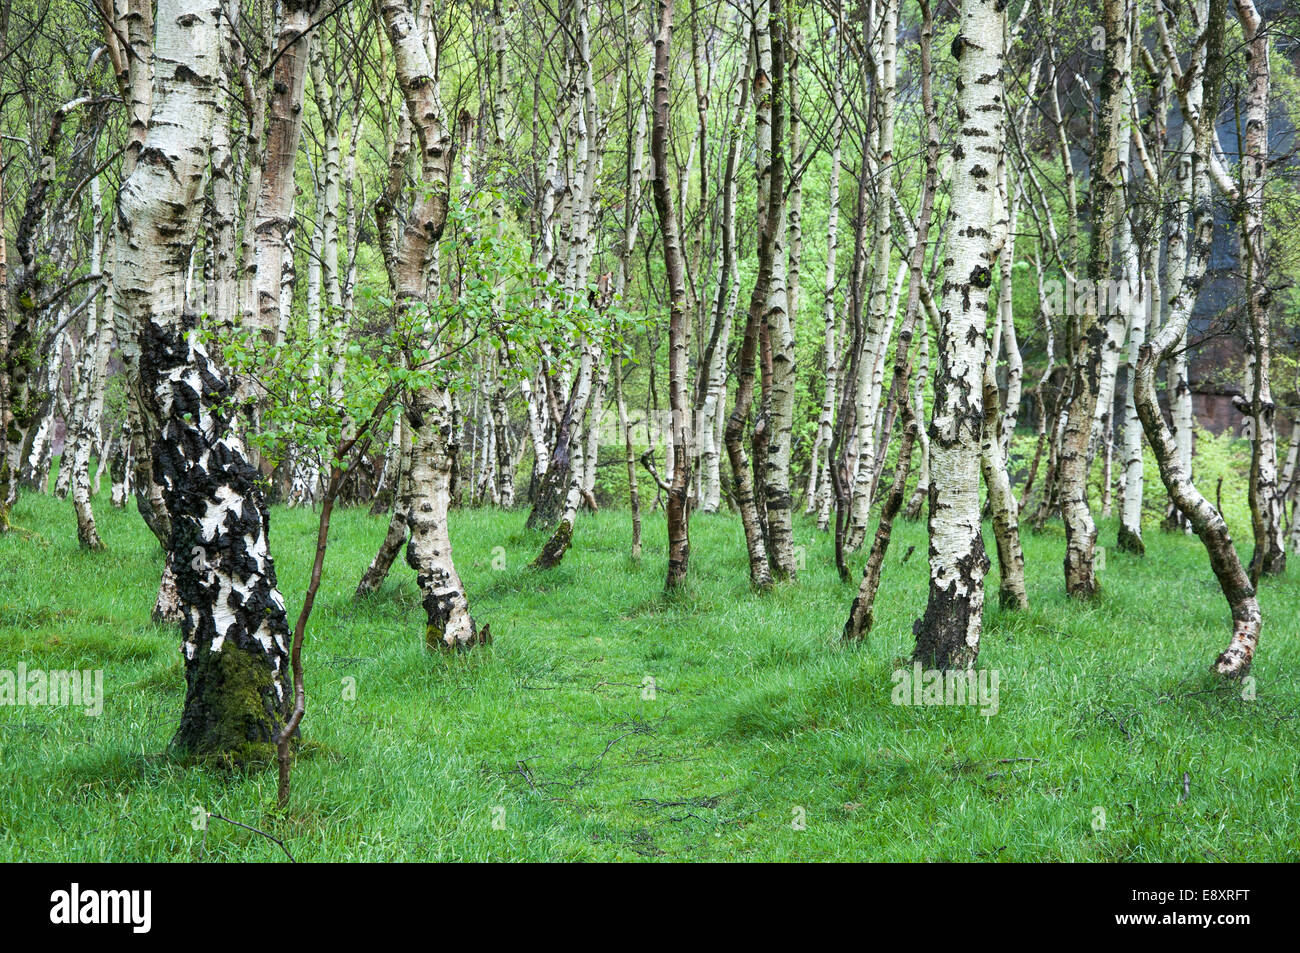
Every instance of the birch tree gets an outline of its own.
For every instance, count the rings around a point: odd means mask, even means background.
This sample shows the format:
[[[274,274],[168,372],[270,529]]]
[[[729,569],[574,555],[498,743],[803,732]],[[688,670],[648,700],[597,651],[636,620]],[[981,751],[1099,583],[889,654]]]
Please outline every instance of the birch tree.
[[[1257,585],[1262,575],[1280,575],[1286,567],[1286,550],[1283,534],[1282,495],[1278,481],[1276,409],[1272,394],[1270,318],[1266,244],[1264,230],[1264,209],[1269,153],[1270,36],[1253,0],[1236,0],[1235,6],[1247,46],[1246,56],[1247,76],[1239,192],[1239,219],[1249,333],[1247,359],[1252,445],[1249,490],[1254,546],[1249,568],[1252,584]]]
[[[791,489],[792,432],[797,365],[789,291],[789,274],[786,241],[788,223],[784,181],[790,180],[783,131],[774,121],[771,128],[770,169],[765,175],[783,182],[780,192],[773,188],[765,214],[774,219],[772,275],[765,316],[770,362],[765,358],[762,372],[770,379],[767,418],[759,424],[767,434],[762,459],[763,499],[769,558],[774,576],[779,579],[793,579],[796,573],[792,526],[793,500]],[[766,0],[771,27],[768,34],[773,58],[782,57],[782,75],[777,79],[774,62],[773,107],[784,119],[789,111],[791,77],[788,70],[789,48],[786,33],[782,0]],[[764,34],[759,34],[759,58],[764,58]],[[761,155],[763,143],[760,137],[760,163],[769,161]],[[774,101],[784,95],[785,101],[779,104]]]
[[[981,538],[979,492],[986,332],[993,261],[994,180],[1003,136],[1004,101],[1003,68],[1004,9],[996,0],[963,0],[957,34],[952,47],[959,73],[958,114],[960,130],[952,152],[952,215],[939,308],[938,361],[934,380],[935,403],[930,425],[930,488],[929,492],[930,580],[927,608],[915,625],[915,658],[931,667],[953,669],[972,668],[978,655],[984,602],[983,580],[990,563]]]
[[[187,688],[185,706],[173,746],[190,755],[244,760],[275,740],[287,712],[286,673],[288,627],[268,545],[269,515],[241,440],[231,431],[224,407],[230,387],[193,333],[196,315],[185,310],[184,275],[198,222],[199,196],[210,140],[219,65],[217,9],[196,0],[161,0],[156,33],[151,116],[137,164],[119,191],[116,204],[114,298],[140,333],[142,395],[149,412],[160,424],[153,455],[171,522],[170,555],[179,593]]]
[[[1153,339],[1141,346],[1136,383],[1137,407],[1146,435],[1159,464],[1161,478],[1171,499],[1205,545],[1213,571],[1227,601],[1232,616],[1232,635],[1228,647],[1216,658],[1214,670],[1223,677],[1240,678],[1249,673],[1259,639],[1262,620],[1254,586],[1235,549],[1223,516],[1197,489],[1160,408],[1155,389],[1155,370],[1184,336],[1208,260],[1214,228],[1214,211],[1210,188],[1213,133],[1224,69],[1223,43],[1227,0],[1209,0],[1204,23],[1204,63],[1195,63],[1183,82],[1199,87],[1200,96],[1191,100],[1198,107],[1183,116],[1191,128],[1192,142],[1190,188],[1191,219],[1179,217],[1173,227],[1183,232],[1183,244],[1190,249],[1181,283],[1170,291],[1169,318]]]
[[[423,366],[439,353],[429,309],[429,262],[447,222],[454,148],[439,91],[436,36],[427,23],[422,28],[406,0],[383,0],[380,10],[393,55],[394,68],[418,147],[420,176],[417,195],[395,246],[389,246],[387,264],[399,313],[409,324],[419,345],[412,351],[411,366],[426,372],[408,396],[404,411],[412,436],[406,561],[416,574],[426,616],[426,644],[432,648],[466,648],[489,639],[486,625],[481,631],[469,611],[468,599],[453,560],[448,518],[451,501],[451,481],[457,434],[452,424],[452,399],[436,368]],[[381,205],[380,214],[391,217],[395,212],[390,205]]]
[[[1094,301],[1071,319],[1074,352],[1071,370],[1071,397],[1067,407],[1060,463],[1061,510],[1066,530],[1065,580],[1067,595],[1088,599],[1098,593],[1094,554],[1097,531],[1087,499],[1088,449],[1101,383],[1106,324],[1097,319],[1101,301]],[[1104,0],[1102,13],[1105,47],[1100,88],[1100,106],[1091,177],[1092,230],[1088,272],[1094,290],[1110,286],[1112,249],[1121,210],[1122,174],[1119,159],[1119,140],[1124,134],[1124,89],[1129,66],[1128,9],[1125,0]]]
[[[685,282],[685,268],[677,214],[674,208],[667,154],[667,140],[669,132],[669,70],[673,21],[673,0],[659,0],[659,23],[655,46],[655,75],[651,148],[655,173],[653,181],[654,200],[658,214],[669,290],[669,379],[673,458],[672,480],[667,492],[668,567],[665,587],[669,590],[681,587],[686,581],[689,558],[688,440],[689,411],[686,376],[688,303]]]

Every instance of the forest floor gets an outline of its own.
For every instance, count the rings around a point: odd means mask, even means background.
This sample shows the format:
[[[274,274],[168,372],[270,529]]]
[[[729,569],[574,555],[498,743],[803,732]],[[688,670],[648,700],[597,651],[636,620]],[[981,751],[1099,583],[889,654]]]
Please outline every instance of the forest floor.
[[[1278,860],[1300,857],[1300,566],[1262,587],[1264,629],[1251,688],[1218,685],[1209,668],[1229,637],[1227,610],[1199,541],[1149,529],[1145,559],[1114,552],[1115,524],[1103,522],[1103,598],[1079,605],[1063,596],[1061,525],[1024,537],[1031,611],[1016,614],[988,606],[979,667],[999,672],[997,714],[969,706],[893,705],[894,671],[905,666],[927,590],[925,523],[899,523],[887,562],[874,631],[862,646],[838,642],[864,557],[855,555],[852,587],[835,579],[830,539],[802,519],[795,530],[807,560],[799,581],[762,596],[749,591],[740,522],[730,515],[693,517],[689,592],[666,599],[663,515],[646,517],[644,559],[630,561],[626,512],[581,515],[573,548],[557,571],[527,569],[545,536],[524,530],[525,511],[456,511],[451,522],[456,558],[479,623],[490,622],[495,644],[463,654],[428,653],[414,576],[400,561],[382,591],[357,604],[351,593],[387,525],[362,509],[339,512],[304,655],[309,700],[289,813],[276,813],[274,769],[236,773],[182,766],[166,753],[185,693],[176,629],[149,624],[160,565],[159,551],[133,507],[117,512],[102,498],[97,511],[107,553],[79,552],[70,502],[25,493],[13,516],[23,532],[0,537],[0,669],[103,669],[105,702],[99,718],[71,708],[0,707],[0,860],[248,861],[285,859],[281,848],[263,836],[217,820],[195,821],[208,811],[276,835],[299,861],[332,860]],[[275,508],[271,540],[291,620],[299,607],[314,546],[315,514]]]

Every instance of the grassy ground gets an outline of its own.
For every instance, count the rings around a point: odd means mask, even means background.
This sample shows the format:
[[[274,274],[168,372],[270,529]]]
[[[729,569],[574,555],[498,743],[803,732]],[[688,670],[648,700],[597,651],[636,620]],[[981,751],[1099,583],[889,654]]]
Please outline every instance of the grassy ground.
[[[740,525],[733,517],[694,517],[690,593],[668,600],[661,594],[665,555],[663,518],[648,517],[644,560],[627,559],[627,514],[612,511],[580,519],[575,545],[560,569],[542,575],[526,569],[543,538],[523,529],[525,512],[460,512],[451,521],[457,559],[479,621],[491,622],[495,645],[463,655],[428,654],[414,579],[402,564],[378,595],[355,605],[350,595],[386,524],[357,510],[340,513],[306,647],[308,708],[290,813],[276,815],[273,771],[232,775],[180,767],[165,754],[184,696],[176,631],[148,624],[159,568],[157,549],[135,512],[99,508],[107,554],[79,552],[70,504],[27,494],[14,518],[36,534],[0,536],[0,669],[104,669],[106,703],[100,718],[69,709],[0,707],[0,860],[276,860],[282,851],[259,835],[213,820],[205,834],[192,825],[198,807],[277,834],[299,860],[808,859],[967,860],[1241,860],[1294,858],[1300,851],[1300,648],[1296,570],[1262,589],[1265,623],[1253,701],[1215,685],[1208,668],[1228,637],[1226,608],[1198,542],[1150,530],[1145,560],[1108,550],[1100,603],[1071,605],[1062,594],[1060,524],[1025,540],[1032,610],[1018,615],[989,608],[980,665],[999,672],[999,711],[987,719],[975,708],[893,706],[891,673],[906,659],[926,592],[924,524],[900,524],[886,568],[874,632],[866,645],[844,648],[836,640],[853,593],[834,578],[829,540],[805,523],[796,528],[808,566],[798,582],[761,597],[748,591]],[[291,614],[299,604],[314,543],[314,514],[277,509],[271,537]]]

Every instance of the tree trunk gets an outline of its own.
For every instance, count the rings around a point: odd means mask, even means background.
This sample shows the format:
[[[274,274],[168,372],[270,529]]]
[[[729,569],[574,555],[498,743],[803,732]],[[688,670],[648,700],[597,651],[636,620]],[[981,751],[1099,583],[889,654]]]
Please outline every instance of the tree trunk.
[[[754,475],[744,448],[744,432],[752,409],[760,328],[764,323],[776,243],[776,216],[768,214],[779,189],[783,188],[782,176],[772,175],[767,182],[767,192],[760,189],[757,198],[759,208],[760,234],[758,246],[758,270],[751,296],[738,361],[736,398],[723,435],[732,471],[735,502],[740,514],[746,542],[751,584],[759,589],[769,587],[772,583],[763,528],[755,495]],[[756,63],[753,87],[758,135],[778,142],[781,107],[779,86],[783,54],[778,43],[767,61],[761,55]],[[769,10],[763,3],[752,7],[755,37],[762,31],[770,33]]]
[[[446,124],[438,87],[435,38],[421,29],[406,0],[382,0],[381,13],[390,42],[399,86],[416,133],[420,153],[420,191],[396,246],[386,243],[387,266],[400,315],[421,325],[421,349],[436,354],[436,342],[427,339],[428,328],[418,310],[429,291],[429,264],[447,221],[453,144]],[[404,413],[412,436],[407,562],[415,570],[426,614],[426,644],[431,647],[466,647],[489,640],[487,626],[480,631],[469,612],[467,596],[453,561],[448,525],[457,434],[452,424],[451,394],[440,383],[421,383],[408,396]],[[392,234],[394,210],[386,200],[395,190],[390,188],[376,213],[386,221],[382,231]]]
[[[920,324],[923,339],[929,335],[924,320],[920,320],[922,272],[938,176],[939,139],[932,92],[932,57],[933,18],[928,0],[920,0],[923,19],[920,34],[921,99],[926,121],[925,169],[916,228],[910,235],[909,265],[910,277],[907,305],[896,349],[889,402],[889,416],[896,410],[900,411],[901,439],[894,478],[882,504],[876,532],[861,582],[843,631],[843,639],[850,640],[863,638],[872,628],[874,602],[878,592],[884,560],[891,539],[893,523],[902,505],[911,462],[912,451],[919,429],[909,391],[912,377],[912,345],[916,327]]]
[[[1221,513],[1198,492],[1158,404],[1155,386],[1155,368],[1183,338],[1206,268],[1215,224],[1209,170],[1214,124],[1224,69],[1223,48],[1227,0],[1210,0],[1205,29],[1205,55],[1202,80],[1195,72],[1184,81],[1201,89],[1200,101],[1184,114],[1184,120],[1193,130],[1189,190],[1192,215],[1191,240],[1187,241],[1187,221],[1180,216],[1173,228],[1183,232],[1181,244],[1190,250],[1181,284],[1172,290],[1167,321],[1152,341],[1142,345],[1135,384],[1137,407],[1146,435],[1158,462],[1162,479],[1171,499],[1205,545],[1214,572],[1229,605],[1234,628],[1229,646],[1217,657],[1214,668],[1222,676],[1240,678],[1249,673],[1257,645],[1262,622],[1254,587],[1239,558]]]
[[[412,444],[409,427],[404,413],[399,413],[396,428],[398,432],[396,444],[390,451],[390,455],[398,460],[394,476],[394,500],[388,528],[379,549],[361,578],[354,593],[354,598],[361,598],[377,590],[386,577],[408,537],[408,515],[411,505],[410,458]]]
[[[137,165],[118,192],[116,215],[114,297],[140,330],[141,380],[147,413],[161,424],[153,458],[171,522],[169,559],[179,595],[187,687],[185,706],[173,746],[185,755],[241,762],[269,756],[286,711],[287,621],[268,547],[268,511],[240,440],[230,432],[223,405],[230,388],[193,333],[195,316],[184,312],[185,269],[194,240],[219,72],[218,25],[215,12],[194,0],[160,0],[156,46],[157,61],[177,66],[157,71],[149,129]]]
[[[286,261],[292,267],[291,233],[294,226],[295,167],[301,133],[306,81],[309,71],[310,26],[318,4],[317,0],[287,0],[282,3],[274,40],[265,153],[254,225],[256,273],[256,326],[267,341],[279,339],[283,312],[281,300]]]
[[[655,47],[655,79],[652,115],[651,152],[654,164],[653,194],[659,218],[669,293],[669,390],[673,447],[673,465],[671,482],[667,495],[668,564],[665,589],[672,590],[685,585],[689,561],[689,483],[688,450],[690,411],[687,383],[687,323],[689,311],[685,280],[685,265],[676,210],[674,206],[667,154],[667,140],[669,133],[669,70],[673,21],[673,0],[659,0],[659,24]]]
[[[1098,594],[1094,557],[1097,530],[1088,503],[1089,438],[1101,388],[1107,322],[1098,321],[1097,307],[1085,308],[1085,313],[1073,317],[1072,394],[1066,409],[1067,415],[1060,460],[1060,505],[1066,533],[1065,584],[1068,596],[1089,599]],[[1120,138],[1129,134],[1123,119],[1124,86],[1128,75],[1130,52],[1126,0],[1104,0],[1105,55],[1100,86],[1100,108],[1091,182],[1092,240],[1088,270],[1094,289],[1110,285],[1112,246],[1121,209],[1122,181],[1118,154]]]
[[[896,44],[898,13],[898,0],[883,0],[880,6],[879,40],[873,54],[876,60],[877,126],[874,165],[876,188],[871,258],[872,262],[866,337],[867,348],[857,370],[857,421],[858,458],[853,488],[851,518],[846,546],[850,551],[858,549],[865,538],[872,500],[871,486],[875,479],[877,454],[883,455],[885,447],[876,448],[875,437],[884,359],[892,331],[893,316],[889,308],[889,286],[892,238],[894,155],[894,106],[896,82]]]
[[[984,410],[984,431],[982,437],[981,466],[994,528],[1000,574],[999,602],[1002,608],[1020,610],[1029,608],[1024,575],[1024,558],[1020,543],[1018,518],[1019,507],[1011,488],[999,437],[1001,420],[998,390],[993,370],[993,351],[984,372],[983,390]]]
[[[930,582],[926,613],[913,625],[916,638],[914,657],[929,667],[945,669],[973,668],[978,655],[984,602],[983,579],[990,564],[981,537],[979,495],[983,376],[987,350],[985,336],[991,280],[995,174],[1003,133],[1003,7],[997,0],[962,0],[958,36],[953,45],[960,76],[959,107],[965,122],[953,151],[952,200],[953,217],[942,294],[938,363],[935,379],[935,404],[930,426],[931,464],[929,500]]]
[[[746,51],[745,61],[735,85],[731,101],[732,122],[729,126],[722,184],[721,259],[713,307],[712,328],[701,365],[707,369],[707,376],[702,382],[706,391],[700,401],[699,425],[695,434],[701,462],[700,485],[700,507],[702,512],[716,513],[721,505],[721,459],[728,377],[728,352],[739,298],[740,284],[736,252],[736,227],[735,210],[738,189],[737,180],[741,133],[748,101],[750,71],[752,60],[752,25],[747,19],[742,25]]]
[[[824,387],[816,437],[811,457],[807,492],[806,513],[817,513],[818,527],[823,531],[828,530],[831,498],[830,451],[839,370],[838,313],[835,301],[839,219],[840,186],[843,122],[840,114],[843,104],[843,65],[840,50],[840,32],[844,26],[837,6],[834,57],[835,70],[832,82],[831,152],[828,188],[828,204],[826,266],[822,294]]]
[[[1253,431],[1249,494],[1254,544],[1249,570],[1252,583],[1257,586],[1261,575],[1279,575],[1285,570],[1286,554],[1283,532],[1282,495],[1278,485],[1277,458],[1276,410],[1271,391],[1271,350],[1269,302],[1264,227],[1264,194],[1269,156],[1269,57],[1270,39],[1253,0],[1236,0],[1236,9],[1249,50],[1247,57],[1247,86],[1244,135],[1242,141],[1240,222],[1246,297],[1250,327],[1248,356],[1251,388],[1249,394]]]
[[[629,504],[631,511],[632,534],[630,556],[635,561],[640,560],[642,547],[640,502],[636,474],[636,462],[631,429],[629,425],[622,383],[621,353],[615,360],[618,366],[614,372],[614,383],[620,431],[625,441],[626,462],[629,484]]]
[[[796,571],[792,521],[793,507],[791,476],[794,405],[797,368],[790,289],[791,275],[789,271],[786,244],[789,222],[784,186],[779,193],[774,191],[766,215],[776,218],[772,282],[768,290],[766,325],[771,352],[771,381],[762,476],[769,560],[775,579],[794,579]],[[771,45],[782,47],[780,55],[787,60],[779,78],[774,78],[773,100],[790,91],[784,103],[774,105],[774,111],[788,112],[792,134],[794,125],[795,84],[791,44],[787,42],[782,0],[768,0],[772,25]],[[799,170],[789,170],[784,137],[774,121],[770,155],[772,179],[790,180],[793,187],[797,187]],[[790,206],[796,216],[800,213],[792,192]]]
[[[85,351],[79,388],[85,393],[71,422],[76,431],[75,449],[70,465],[73,502],[77,523],[79,544],[85,549],[102,550],[104,545],[98,534],[93,511],[89,467],[90,453],[99,436],[103,409],[108,360],[110,355],[113,329],[111,319],[113,299],[109,293],[102,312],[97,302],[90,306],[85,335]],[[92,220],[93,224],[91,266],[92,272],[99,272],[102,266],[101,207],[100,183],[97,176],[92,182]],[[68,454],[65,446],[65,461]]]

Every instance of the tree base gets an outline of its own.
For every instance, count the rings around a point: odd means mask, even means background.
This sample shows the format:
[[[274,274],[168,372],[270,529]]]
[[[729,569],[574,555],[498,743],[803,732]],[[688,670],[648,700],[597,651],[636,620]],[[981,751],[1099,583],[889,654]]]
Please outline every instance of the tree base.
[[[1116,547],[1119,551],[1139,556],[1145,556],[1145,545],[1140,535],[1121,524],[1118,531]]]
[[[275,689],[271,662],[258,650],[243,649],[231,642],[215,653],[205,646],[187,665],[187,695],[179,729],[171,741],[171,749],[188,763],[214,763],[233,768],[270,764],[276,760],[276,738],[284,721]]]
[[[1009,611],[1026,611],[1029,607],[1027,596],[1023,589],[1003,586],[999,590],[999,605],[1001,609]]]
[[[545,570],[557,567],[561,562],[571,543],[573,529],[572,525],[567,519],[560,523],[555,532],[545,545],[532,564],[532,568]]]
[[[925,614],[914,623],[913,629],[916,640],[913,659],[927,668],[943,670],[968,670],[975,666],[979,651],[978,636],[983,608],[982,585],[991,563],[977,535],[971,552],[957,561],[956,573],[961,581],[960,587],[955,579],[947,588],[940,588],[931,583]],[[975,645],[968,642],[968,633],[974,631]]]
[[[426,629],[426,646],[430,649],[436,649],[449,650],[454,649],[463,651],[468,650],[478,645],[487,645],[491,643],[490,624],[485,624],[481,629],[470,619],[471,635],[467,641],[455,640],[448,642],[443,636],[441,628],[436,624],[429,624]]]
[[[1265,576],[1279,576],[1284,574],[1286,565],[1286,553],[1285,548],[1270,547],[1262,556],[1257,549],[1253,554],[1247,572],[1254,581]]]

